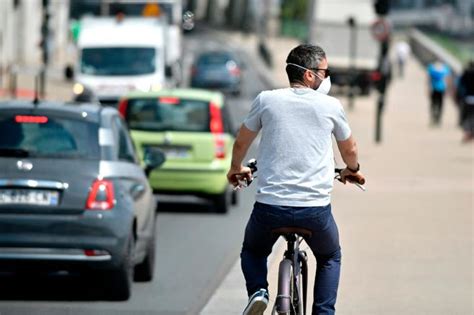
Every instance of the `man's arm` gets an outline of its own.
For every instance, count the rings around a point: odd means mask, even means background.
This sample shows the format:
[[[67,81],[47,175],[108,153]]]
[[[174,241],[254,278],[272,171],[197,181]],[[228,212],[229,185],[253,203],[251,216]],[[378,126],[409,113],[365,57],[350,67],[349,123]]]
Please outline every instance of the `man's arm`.
[[[358,156],[358,152],[356,142],[352,135],[346,140],[342,141],[337,141],[338,148],[341,154],[343,160],[347,167],[341,172],[341,179],[345,184],[346,180],[346,176],[351,175],[357,174],[358,177],[364,178],[364,176],[360,173],[359,169]]]
[[[358,168],[358,152],[356,143],[352,135],[346,140],[342,141],[337,141],[338,148],[341,154],[341,156],[344,162],[349,168],[354,170]]]
[[[258,134],[258,132],[255,132],[249,129],[243,124],[242,124],[235,141],[233,147],[231,167],[227,174],[228,182],[235,186],[239,185],[238,184],[238,180],[235,175],[241,175],[242,178],[246,178],[250,179],[252,175],[250,169],[242,165],[242,162],[245,157],[250,146]]]

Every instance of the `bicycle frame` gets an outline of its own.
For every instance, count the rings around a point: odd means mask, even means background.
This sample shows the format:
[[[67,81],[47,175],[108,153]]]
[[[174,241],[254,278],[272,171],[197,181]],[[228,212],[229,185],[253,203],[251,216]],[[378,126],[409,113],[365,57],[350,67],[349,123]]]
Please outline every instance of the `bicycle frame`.
[[[299,249],[301,243],[304,238],[294,233],[283,235],[287,242],[287,249],[284,254],[284,257],[279,266],[278,289],[278,293],[273,310],[273,315],[276,311],[277,314],[289,314],[302,315],[306,314],[307,288],[308,279],[307,276],[308,273],[307,258],[306,252]]]

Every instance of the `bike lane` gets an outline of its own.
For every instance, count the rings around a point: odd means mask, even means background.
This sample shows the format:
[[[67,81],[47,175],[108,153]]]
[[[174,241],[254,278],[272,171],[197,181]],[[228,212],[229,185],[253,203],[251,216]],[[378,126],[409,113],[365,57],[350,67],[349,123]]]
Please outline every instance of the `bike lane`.
[[[471,145],[461,145],[461,132],[457,125],[457,110],[452,101],[446,97],[442,126],[438,128],[429,125],[429,101],[424,68],[413,58],[408,61],[404,79],[395,78],[388,91],[383,122],[383,142],[377,145],[374,140],[376,93],[356,99],[354,110],[349,111],[346,96],[336,95],[345,106],[348,119],[358,143],[362,172],[367,176],[366,193],[353,186],[343,185],[336,182],[333,194],[333,212],[339,227],[343,255],[341,280],[336,308],[338,314],[471,314],[473,290],[473,213],[474,177],[472,171],[474,164],[474,152]],[[248,302],[239,259],[201,312],[205,315],[222,314],[240,314]],[[266,40],[273,53],[274,67],[268,70],[260,61],[259,69],[275,87],[288,86],[284,68],[287,54],[297,43],[292,39],[270,38]],[[274,302],[279,262],[283,254],[285,242],[278,241],[269,260],[270,303]],[[235,33],[220,33],[219,34],[256,57],[256,38]],[[309,252],[309,286],[308,309],[311,309],[313,284],[316,262]],[[342,160],[336,152],[336,160],[342,167]],[[311,251],[304,243],[301,248]],[[265,314],[270,314],[271,304]]]

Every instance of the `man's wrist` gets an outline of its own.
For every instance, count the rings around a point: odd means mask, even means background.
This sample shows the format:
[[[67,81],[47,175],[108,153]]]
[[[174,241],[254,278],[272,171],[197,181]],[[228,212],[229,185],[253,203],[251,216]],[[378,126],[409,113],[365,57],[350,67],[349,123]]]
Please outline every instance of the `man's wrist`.
[[[234,170],[239,171],[241,169],[242,165],[241,163],[237,164],[232,163],[231,166],[231,170]]]
[[[357,163],[357,167],[354,168],[350,167],[347,165],[346,168],[350,171],[354,173],[358,172],[360,169],[360,165],[361,164]]]

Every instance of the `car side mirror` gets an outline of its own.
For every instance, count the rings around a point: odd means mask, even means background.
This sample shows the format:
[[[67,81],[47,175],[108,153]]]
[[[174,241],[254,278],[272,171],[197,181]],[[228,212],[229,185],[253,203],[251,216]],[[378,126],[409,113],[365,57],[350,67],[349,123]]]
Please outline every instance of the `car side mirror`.
[[[165,76],[169,78],[173,77],[173,67],[168,65],[168,66],[165,67]]]
[[[149,177],[150,173],[156,168],[160,166],[164,163],[166,159],[165,154],[160,150],[155,148],[153,149],[148,149],[145,151],[144,160],[145,168],[144,170],[147,177]]]
[[[74,71],[73,66],[69,65],[67,65],[64,69],[64,75],[67,81],[69,81],[73,80],[74,76]]]

